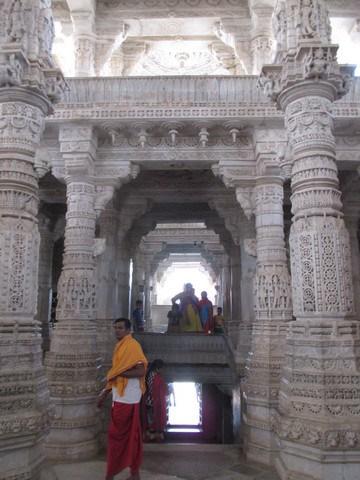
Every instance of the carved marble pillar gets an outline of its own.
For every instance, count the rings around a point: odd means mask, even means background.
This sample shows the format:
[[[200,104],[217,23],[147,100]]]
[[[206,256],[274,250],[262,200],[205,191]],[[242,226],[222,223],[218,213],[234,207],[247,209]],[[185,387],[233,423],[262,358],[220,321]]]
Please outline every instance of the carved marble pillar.
[[[79,35],[75,37],[75,76],[80,77],[87,77],[95,75],[94,74],[95,44],[95,40],[92,36],[86,35]]]
[[[126,317],[128,317],[129,311],[130,282],[130,257],[128,249],[123,243],[122,245],[118,247],[117,261],[118,263],[118,284],[119,306],[119,315]],[[130,314],[131,317],[131,311]]]
[[[97,345],[104,369],[111,366],[111,361],[114,342],[112,323],[115,318],[119,317],[118,294],[119,289],[117,271],[117,243],[116,243],[119,213],[110,202],[102,212],[98,220],[99,232],[99,238],[95,240],[102,243],[101,249],[95,257],[96,265],[96,273],[98,289],[97,296]]]
[[[279,412],[273,420],[279,439],[279,456],[275,463],[282,478],[328,480],[343,478],[354,479],[358,476],[360,459],[359,371],[360,339],[359,322],[353,321],[353,294],[349,236],[344,224],[337,171],[335,141],[333,133],[332,102],[348,91],[351,69],[339,67],[336,61],[337,46],[331,45],[329,21],[324,1],[313,0],[305,5],[299,0],[279,2],[275,15],[278,20],[281,60],[282,64],[264,68],[262,80],[265,89],[285,112],[285,123],[293,160],[291,175],[293,221],[290,236],[290,244],[293,304],[296,321],[290,324],[279,396]],[[281,23],[280,18],[286,18],[286,22]]]
[[[251,44],[251,48],[253,59],[253,75],[256,75],[260,73],[263,66],[271,62],[273,54],[274,48],[274,41],[271,35],[256,35],[252,40]]]
[[[234,245],[230,257],[230,264],[231,286],[230,290],[231,306],[231,321],[237,325],[240,323],[241,311],[241,266],[240,245]]]
[[[359,212],[358,208],[356,212],[352,212],[348,210],[345,211],[345,224],[349,232],[352,264],[352,279],[354,294],[354,310],[357,316],[360,316],[360,260],[359,237]]]
[[[283,180],[278,176],[267,176],[257,177],[255,191],[256,248],[257,257],[254,290],[255,318],[253,323],[251,345],[246,368],[246,380],[244,386],[244,395],[246,402],[246,412],[245,419],[247,427],[247,434],[245,447],[247,456],[253,460],[261,458],[262,463],[271,464],[274,459],[273,455],[276,448],[276,444],[271,423],[272,416],[278,404],[278,398],[281,367],[283,363],[286,330],[287,324],[292,317],[291,292],[291,285],[290,276],[288,271],[284,237],[283,202]]]
[[[58,285],[57,323],[53,333],[50,351],[45,359],[51,396],[55,406],[55,413],[49,436],[46,443],[48,456],[53,459],[78,459],[91,457],[98,452],[98,422],[99,418],[96,408],[96,397],[100,387],[99,368],[100,364],[96,340],[96,282],[94,252],[95,224],[95,203],[94,160],[96,149],[96,139],[91,126],[75,125],[61,128],[60,141],[65,165],[67,193],[67,205],[63,267]]]
[[[37,318],[41,324],[42,336],[42,348],[44,352],[49,351],[50,341],[50,321],[52,281],[52,267],[53,257],[54,235],[51,226],[51,219],[42,214],[39,219],[40,245],[39,269],[38,282]]]
[[[252,15],[252,25],[253,27],[251,44],[252,60],[253,58],[252,65],[253,65],[252,74],[256,75],[260,73],[263,66],[272,62],[272,60],[274,49],[274,40],[271,27],[272,27],[272,21],[271,21],[273,10],[272,6],[267,8],[257,8],[254,6],[251,11]]]
[[[145,271],[144,295],[144,313],[145,327],[146,331],[151,331],[151,290],[152,286],[151,270],[150,266],[149,261],[147,261]]]
[[[44,462],[43,442],[49,428],[49,393],[42,363],[41,336],[41,325],[34,317],[37,306],[39,244],[40,240],[37,221],[38,207],[38,177],[34,168],[35,155],[43,130],[45,117],[52,112],[51,102],[55,100],[64,87],[61,73],[53,68],[50,54],[53,37],[53,24],[50,5],[46,2],[35,1],[26,4],[26,11],[22,2],[1,2],[0,7],[1,26],[0,31],[0,476],[2,480],[39,479]]]
[[[72,2],[70,2],[71,16],[73,24],[74,38],[75,64],[75,76],[84,77],[94,76],[95,67],[95,48],[96,44],[95,25],[95,2],[91,0],[88,2],[89,9],[72,9]]]
[[[42,364],[41,333],[41,325],[34,319],[37,303],[37,295],[39,244],[40,240],[37,223],[38,197],[38,181],[33,167],[35,150],[44,127],[44,118],[49,108],[46,99],[25,90],[13,89],[1,89],[0,96],[0,288],[0,355],[1,359],[0,390],[0,470],[2,479],[38,478],[44,458],[41,446],[49,424],[49,394]]]

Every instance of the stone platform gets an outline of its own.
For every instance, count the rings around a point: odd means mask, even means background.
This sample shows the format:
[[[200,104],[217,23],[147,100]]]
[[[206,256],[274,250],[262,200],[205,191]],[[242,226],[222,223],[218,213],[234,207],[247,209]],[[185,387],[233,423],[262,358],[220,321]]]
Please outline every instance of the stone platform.
[[[163,444],[159,445],[145,445],[143,467],[141,471],[142,480],[279,480],[277,474],[272,470],[256,464],[247,462],[241,454],[238,446],[228,445],[171,444]],[[103,480],[105,476],[105,456],[101,456],[93,461],[55,465],[44,474],[42,480]],[[128,472],[124,471],[116,477],[116,480],[125,480],[128,476]]]

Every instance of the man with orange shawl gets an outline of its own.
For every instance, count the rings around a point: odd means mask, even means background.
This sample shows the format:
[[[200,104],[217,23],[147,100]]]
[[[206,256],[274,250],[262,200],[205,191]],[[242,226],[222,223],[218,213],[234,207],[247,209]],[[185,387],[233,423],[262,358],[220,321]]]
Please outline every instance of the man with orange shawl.
[[[130,335],[131,323],[127,318],[119,318],[114,323],[115,335],[118,341],[113,352],[112,366],[107,375],[107,383],[98,400],[98,408],[102,406],[108,394],[112,392],[113,402],[108,435],[107,469],[106,480],[113,480],[115,475],[124,469],[130,466],[131,480],[140,480],[139,471],[142,459],[142,436],[140,418],[140,402],[142,395],[145,391],[145,375],[148,362],[139,343]]]

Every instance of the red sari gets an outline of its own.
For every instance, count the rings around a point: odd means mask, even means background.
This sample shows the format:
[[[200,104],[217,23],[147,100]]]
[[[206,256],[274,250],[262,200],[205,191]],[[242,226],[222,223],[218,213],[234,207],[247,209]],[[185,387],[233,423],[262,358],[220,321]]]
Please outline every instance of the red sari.
[[[156,374],[153,381],[152,391],[153,401],[153,416],[152,423],[149,428],[157,432],[162,432],[165,430],[167,421],[166,402],[166,398],[168,395],[168,387],[160,374]]]

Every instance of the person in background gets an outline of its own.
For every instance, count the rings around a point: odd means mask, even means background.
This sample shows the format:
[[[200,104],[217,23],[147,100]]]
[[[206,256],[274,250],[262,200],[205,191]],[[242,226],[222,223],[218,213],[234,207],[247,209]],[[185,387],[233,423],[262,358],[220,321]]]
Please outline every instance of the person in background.
[[[143,332],[144,330],[144,319],[143,304],[142,300],[137,300],[135,306],[135,308],[132,313],[133,326],[134,332]]]
[[[199,315],[199,302],[198,298],[194,295],[194,289],[191,283],[187,283],[184,287],[184,290],[172,298],[171,300],[173,304],[178,300],[180,300],[180,309],[182,317],[180,330],[184,332],[199,332],[203,331]]]
[[[168,326],[167,333],[180,333],[181,314],[179,305],[175,302],[172,306],[171,310],[169,311],[167,315],[168,321]]]
[[[165,363],[160,359],[155,359],[150,365],[149,369],[146,375],[146,386],[147,388],[145,396],[146,416],[146,434],[145,438],[148,440],[153,440],[160,442],[164,440],[164,436],[167,420],[167,414],[166,410],[167,404],[167,399],[169,395],[169,388],[160,373]]]
[[[224,328],[224,318],[222,313],[222,309],[221,307],[217,307],[217,313],[214,317],[214,333],[217,334],[221,334],[225,333]]]
[[[213,320],[213,305],[211,301],[207,297],[207,292],[202,290],[201,295],[201,299],[199,302],[199,308],[200,318],[204,333],[212,333],[214,329]]]
[[[107,462],[106,480],[113,480],[115,476],[124,469],[130,467],[130,475],[129,480],[140,480],[139,470],[142,460],[142,435],[140,417],[140,400],[146,388],[145,383],[145,375],[148,363],[140,345],[131,335],[131,321],[126,318],[120,318],[114,321],[115,335],[118,341],[115,347],[112,360],[112,366],[107,375],[107,384],[100,394],[98,400],[98,408],[102,407],[109,393],[112,393],[112,404],[111,419],[108,431]]]

